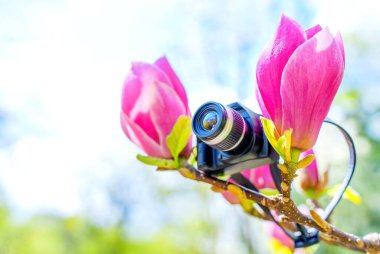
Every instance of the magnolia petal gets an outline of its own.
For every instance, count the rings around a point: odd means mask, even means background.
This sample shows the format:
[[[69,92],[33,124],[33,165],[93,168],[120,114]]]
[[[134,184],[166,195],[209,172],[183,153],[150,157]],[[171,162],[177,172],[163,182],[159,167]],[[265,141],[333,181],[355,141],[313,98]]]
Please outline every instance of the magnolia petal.
[[[153,80],[156,80],[164,83],[172,85],[170,80],[163,70],[153,64],[146,63],[142,62],[133,62],[132,65],[132,69],[131,67],[132,72],[135,76],[139,77],[142,83],[149,83]]]
[[[264,116],[274,121],[276,127],[279,132],[281,132],[282,117],[282,109],[281,107],[282,103],[280,91],[281,81],[281,75],[288,60],[298,46],[305,42],[306,38],[306,35],[304,31],[298,23],[284,15],[282,15],[279,27],[273,40],[267,45],[258,62],[257,66],[256,77],[260,96],[259,101],[261,100],[265,106],[265,110],[263,109]]]
[[[308,166],[304,168],[299,167],[301,168],[297,171],[298,176],[296,181],[297,181],[302,190],[306,191],[310,190],[319,191],[319,185],[320,185],[318,169],[317,164],[315,158]],[[301,154],[301,160],[302,160],[308,156],[314,156],[314,153],[312,149],[308,151]]]
[[[292,147],[305,151],[311,149],[315,143],[322,124],[326,116],[343,77],[344,67],[344,62],[341,51],[338,44],[331,35],[328,29],[324,29],[299,47],[298,47],[290,58],[284,69],[281,81],[281,90],[283,117],[282,129],[288,129],[293,128]]]
[[[170,81],[162,70],[151,64],[140,62],[132,62],[131,72],[124,83],[122,99],[122,110],[152,138],[157,142],[161,144],[162,137],[158,133],[156,125],[151,116],[151,110],[155,100],[159,99],[154,94],[155,87],[158,81],[169,85]]]
[[[144,88],[143,84],[138,76],[131,72],[125,80],[124,85],[122,92],[122,111],[146,132],[149,137],[153,139],[157,142],[159,142],[159,138],[154,126],[152,120],[149,116],[149,108],[147,108],[145,104],[137,103],[141,98],[145,97],[143,90]]]
[[[169,150],[161,146],[146,134],[146,132],[125,114],[122,111],[120,115],[121,126],[124,132],[130,140],[138,146],[148,155],[153,157],[164,158],[170,158],[171,156]]]
[[[276,187],[273,179],[271,174],[269,165],[265,165],[258,167],[254,168],[243,171],[241,174],[245,177],[256,186],[259,190],[266,189],[276,189]],[[232,204],[236,204],[240,203],[241,200],[235,195],[230,192],[227,191],[223,193],[223,195],[227,200],[229,202]],[[232,183],[235,183],[235,181],[231,179],[227,180]]]
[[[334,38],[338,45],[341,51],[344,63],[345,63],[345,52],[344,48],[343,41],[342,37],[340,33],[336,33],[338,34],[334,37],[336,38]]]
[[[315,26],[310,28],[305,31],[307,36],[307,40],[308,39],[312,38],[315,34],[322,30],[322,27],[318,24]]]
[[[140,128],[146,132],[148,136],[158,143],[159,141],[159,137],[154,124],[151,117],[150,116],[149,112],[138,112],[137,115],[135,115],[133,120]]]
[[[317,186],[319,182],[319,176],[317,164],[315,157],[314,159],[305,169],[308,175],[311,182],[312,186],[317,187]],[[309,155],[314,155],[314,151],[313,150],[309,150],[309,151],[303,154],[302,158],[304,158]]]
[[[269,188],[272,189],[276,189],[276,187],[273,179],[271,174],[269,165],[265,165],[263,166],[262,166],[243,171],[242,174],[260,190],[261,189]]]
[[[190,137],[186,146],[182,152],[181,153],[185,158],[189,158],[191,154],[193,146],[192,145],[192,141],[193,137],[191,134],[191,137]]]
[[[133,78],[132,81],[127,79],[129,81],[124,83],[123,94],[123,104],[127,99],[131,101],[124,106],[123,111],[127,113],[130,118],[134,119],[136,115],[142,112],[149,112],[152,106],[148,102],[152,100],[150,92],[152,87],[157,83],[163,83],[171,86],[170,81],[165,74],[157,67],[151,64],[139,62],[132,63],[131,73],[129,76]]]
[[[266,107],[263,101],[260,91],[257,86],[257,83],[256,86],[255,92],[257,100],[263,116],[270,118],[269,115],[268,110],[267,112]]]
[[[150,105],[150,116],[160,139],[159,143],[164,146],[166,146],[166,138],[170,133],[175,123],[180,115],[187,115],[187,111],[181,100],[173,88],[165,84],[161,83],[156,83],[153,87],[152,85],[149,93],[151,100],[148,104]]]
[[[155,63],[155,65],[163,71],[171,81],[170,84],[171,84],[173,88],[181,99],[184,105],[188,105],[188,100],[185,89],[184,88],[181,82],[176,74],[172,68],[169,62],[165,56],[160,57]],[[190,114],[190,110],[187,106],[187,113]]]
[[[293,250],[294,248],[294,243],[292,239],[285,233],[281,227],[276,224],[272,222],[268,222],[265,224],[269,234],[272,238],[276,239],[283,245]]]
[[[142,84],[136,75],[132,72],[130,72],[124,82],[124,84],[122,92],[122,110],[125,114],[129,115],[133,108],[137,99],[138,99],[141,93],[142,88]]]
[[[175,72],[174,71],[166,57],[167,56],[162,56],[162,57],[156,60],[155,65],[161,69],[167,76],[170,79],[171,83],[170,83],[175,91],[182,101],[184,106],[186,107],[186,113],[189,117],[191,114],[188,104],[188,100],[186,92],[184,87],[182,83]],[[182,153],[186,158],[190,155],[192,147],[192,137],[190,137],[189,141],[186,146]]]

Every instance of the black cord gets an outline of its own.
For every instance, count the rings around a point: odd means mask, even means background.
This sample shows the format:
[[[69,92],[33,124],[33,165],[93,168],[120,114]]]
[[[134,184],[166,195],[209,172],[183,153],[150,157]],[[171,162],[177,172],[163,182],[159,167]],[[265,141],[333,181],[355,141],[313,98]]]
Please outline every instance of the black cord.
[[[341,199],[351,180],[355,169],[356,163],[356,152],[354,144],[352,139],[347,131],[343,127],[338,124],[327,118],[326,117],[325,123],[331,124],[339,129],[344,136],[348,146],[350,155],[348,167],[346,174],[338,191],[332,199],[324,210],[322,217],[325,221],[329,217]],[[296,248],[309,246],[319,242],[318,231],[316,230],[308,231],[306,227],[299,224],[295,224],[299,231],[295,232],[291,232],[282,227],[280,223],[276,220],[274,218],[272,214],[268,208],[260,204],[258,204],[263,211],[267,214],[272,221],[282,228],[282,229],[294,242]],[[259,192],[256,186],[240,173],[232,174],[231,178],[237,183],[255,192]],[[281,186],[282,176],[280,170],[278,170],[277,165],[279,163],[270,164],[270,171],[276,187],[281,193]]]
[[[325,220],[330,216],[332,212],[339,202],[348,186],[353,176],[355,170],[356,162],[356,152],[354,144],[352,139],[348,132],[341,126],[338,124],[327,118],[324,122],[325,122],[333,125],[339,129],[344,136],[345,139],[348,145],[350,157],[349,160],[348,168],[345,176],[338,191],[332,199],[324,210],[324,212],[322,218]]]
[[[250,181],[243,175],[241,173],[237,173],[232,175],[231,175],[230,179],[234,180],[236,183],[255,192],[260,193],[258,188]],[[272,221],[282,228],[282,229],[286,234],[289,237],[293,240],[295,240],[298,238],[297,237],[287,230],[281,226],[281,224],[276,220],[274,218],[269,208],[258,203],[257,203],[264,212],[271,220]]]

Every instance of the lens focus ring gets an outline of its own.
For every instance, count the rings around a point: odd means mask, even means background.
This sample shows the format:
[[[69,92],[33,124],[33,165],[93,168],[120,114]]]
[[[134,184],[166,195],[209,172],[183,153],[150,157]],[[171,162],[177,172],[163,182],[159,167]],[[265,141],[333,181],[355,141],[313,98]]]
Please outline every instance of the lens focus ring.
[[[235,148],[239,145],[243,138],[246,131],[246,124],[244,120],[240,114],[231,108],[227,108],[227,121],[224,130],[215,138],[211,140],[205,141],[208,144],[219,150],[225,151],[229,151]]]

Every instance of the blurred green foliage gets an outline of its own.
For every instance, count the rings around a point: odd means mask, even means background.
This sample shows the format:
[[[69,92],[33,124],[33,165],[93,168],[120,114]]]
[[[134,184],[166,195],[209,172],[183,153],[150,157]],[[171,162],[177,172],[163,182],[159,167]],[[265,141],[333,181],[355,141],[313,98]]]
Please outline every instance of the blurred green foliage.
[[[24,222],[16,222],[11,216],[10,210],[3,205],[0,209],[0,253],[15,254],[37,254],[90,253],[126,253],[130,254],[139,253],[153,254],[162,253],[201,253],[197,247],[193,248],[184,248],[184,246],[180,246],[172,240],[172,232],[169,230],[164,230],[154,237],[150,238],[146,241],[134,240],[128,238],[124,233],[123,227],[119,225],[108,227],[103,227],[95,225],[88,220],[82,217],[76,217],[62,218],[50,215],[41,215],[33,217]],[[192,224],[193,229],[203,232],[205,231],[196,224]]]
[[[380,129],[373,132],[374,124],[377,124],[377,120],[373,121],[373,118],[378,116],[380,112],[380,105],[375,104],[371,106],[368,105],[367,92],[356,89],[353,89],[340,93],[336,99],[336,105],[344,114],[344,121],[347,125],[351,125],[355,131],[352,135],[358,152],[357,168],[351,184],[361,195],[363,200],[362,204],[358,206],[346,201],[341,201],[333,215],[333,221],[336,226],[348,232],[361,236],[363,236],[371,232],[380,232],[380,203],[378,202],[380,189],[380,172],[379,168],[380,162],[380,135]],[[321,243],[321,247],[317,253],[358,253],[337,247],[329,246]]]

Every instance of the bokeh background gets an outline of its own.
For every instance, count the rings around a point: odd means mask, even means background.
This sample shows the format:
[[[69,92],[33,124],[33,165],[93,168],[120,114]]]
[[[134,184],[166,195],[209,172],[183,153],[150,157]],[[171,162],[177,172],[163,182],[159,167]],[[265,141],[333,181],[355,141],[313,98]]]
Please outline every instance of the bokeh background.
[[[318,23],[343,34],[347,61],[344,79],[329,116],[346,127],[353,137],[358,149],[359,162],[352,186],[363,195],[360,207],[343,200],[333,215],[334,224],[346,231],[361,235],[380,230],[380,88],[379,84],[380,76],[380,5],[378,1],[340,1],[318,0],[313,1],[191,0],[131,1],[115,0],[0,0],[0,253],[247,253],[270,253],[264,225],[256,219],[247,217],[239,208],[231,206],[219,195],[210,191],[208,186],[188,181],[175,173],[161,173],[136,161],[135,155],[140,152],[123,134],[119,125],[120,95],[123,82],[132,61],[152,62],[162,54],[166,55],[186,87],[192,111],[208,99],[225,103],[240,101],[257,110],[254,88],[255,67],[259,54],[276,29],[281,12],[297,20],[306,28]],[[320,151],[321,165],[329,165],[332,172],[343,172],[348,155],[342,138],[334,138],[340,134],[326,130],[321,132]],[[322,244],[316,253],[352,253],[346,250]]]

